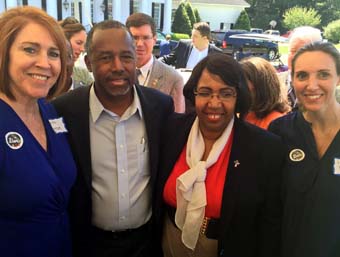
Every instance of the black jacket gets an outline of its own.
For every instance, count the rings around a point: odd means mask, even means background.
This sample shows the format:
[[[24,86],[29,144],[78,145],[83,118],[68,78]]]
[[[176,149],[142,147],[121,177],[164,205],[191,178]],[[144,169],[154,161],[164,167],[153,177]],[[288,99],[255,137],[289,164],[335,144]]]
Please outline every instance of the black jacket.
[[[162,56],[159,60],[169,65],[175,66],[176,69],[181,68],[185,68],[191,52],[193,47],[191,40],[180,40],[176,48],[168,55]],[[211,44],[209,44],[208,53],[208,54],[217,53],[222,53],[222,50]]]

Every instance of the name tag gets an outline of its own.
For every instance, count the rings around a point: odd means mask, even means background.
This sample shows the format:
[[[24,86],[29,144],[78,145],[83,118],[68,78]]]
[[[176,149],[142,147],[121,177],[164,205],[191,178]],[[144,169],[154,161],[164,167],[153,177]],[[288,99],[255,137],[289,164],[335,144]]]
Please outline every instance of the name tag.
[[[50,119],[49,122],[51,126],[55,133],[64,133],[68,132],[66,128],[62,117],[55,119]]]
[[[338,158],[334,158],[334,160],[333,171],[334,175],[340,175],[340,159]]]

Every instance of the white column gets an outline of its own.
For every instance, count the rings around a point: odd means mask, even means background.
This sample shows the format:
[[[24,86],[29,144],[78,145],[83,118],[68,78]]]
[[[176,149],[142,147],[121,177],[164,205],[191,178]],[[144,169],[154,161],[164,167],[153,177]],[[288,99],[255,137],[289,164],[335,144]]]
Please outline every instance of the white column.
[[[46,1],[46,12],[50,15],[56,19],[58,18],[57,7],[57,1]]]
[[[7,9],[15,7],[17,7],[17,1],[15,0],[6,0],[7,5]]]
[[[0,0],[0,13],[4,12],[5,10],[6,12],[5,5],[5,0]]]
[[[82,23],[88,32],[90,30],[92,26],[91,13],[91,1],[89,0],[83,0],[82,3],[82,9],[83,19]]]
[[[151,1],[139,0],[138,7],[139,10],[137,11],[144,13],[145,13],[151,16],[151,6],[150,8]]]
[[[164,22],[164,26],[163,31],[167,33],[171,32],[171,24],[172,6],[172,0],[165,0],[164,5],[164,16],[163,18]]]
[[[120,16],[118,20],[124,24],[125,24],[126,20],[130,14],[130,1],[127,1],[121,0],[121,5]]]
[[[121,8],[122,10],[121,4],[122,0],[112,0],[112,16],[114,20],[116,20],[121,21],[120,17],[121,13]],[[125,20],[123,23],[125,24]]]
[[[74,17],[79,21],[80,21],[79,6],[79,0],[74,0]]]
[[[33,6],[40,8],[42,8],[41,4],[41,0],[28,0],[27,3],[28,1],[28,5]]]
[[[96,23],[97,23],[104,20],[104,14],[101,9],[100,6],[103,2],[103,0],[93,0],[93,13],[94,11],[93,18],[93,22]]]

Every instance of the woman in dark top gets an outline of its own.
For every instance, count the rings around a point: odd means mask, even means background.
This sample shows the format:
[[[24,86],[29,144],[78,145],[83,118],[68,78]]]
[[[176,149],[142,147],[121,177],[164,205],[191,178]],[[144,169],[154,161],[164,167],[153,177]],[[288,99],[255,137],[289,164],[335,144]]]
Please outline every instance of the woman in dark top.
[[[185,115],[176,114],[169,119],[163,137],[163,143],[160,163],[158,187],[154,212],[159,223],[165,218],[163,230],[163,250],[166,257],[188,256],[273,257],[279,257],[281,210],[280,194],[281,170],[284,154],[284,150],[278,137],[268,132],[243,121],[243,118],[249,107],[249,92],[240,66],[234,59],[223,54],[217,54],[208,56],[198,63],[184,89],[184,96],[194,104],[196,113]]]
[[[336,87],[340,82],[340,55],[337,49],[330,43],[310,43],[297,52],[292,61],[292,81],[300,106],[300,110],[278,119],[273,122],[268,129],[281,136],[288,148],[287,162],[284,172],[284,204],[282,257],[335,257],[340,256],[340,232],[338,220],[340,216],[340,116],[340,104],[336,102],[335,93]]]

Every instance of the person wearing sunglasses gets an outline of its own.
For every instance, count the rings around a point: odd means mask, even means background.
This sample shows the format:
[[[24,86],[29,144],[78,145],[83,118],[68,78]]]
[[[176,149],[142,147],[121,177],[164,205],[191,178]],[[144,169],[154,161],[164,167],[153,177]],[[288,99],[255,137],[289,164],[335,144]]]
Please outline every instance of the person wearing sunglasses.
[[[161,148],[161,155],[156,192],[156,203],[154,208],[155,220],[159,222],[159,236],[162,240],[164,257],[206,256],[273,257],[279,256],[279,250],[281,229],[280,225],[282,210],[280,198],[281,173],[284,159],[284,148],[280,138],[243,120],[250,106],[250,94],[240,65],[231,57],[221,54],[214,54],[206,57],[197,64],[184,88],[184,95],[195,107],[195,112],[188,114],[175,114],[169,117],[162,136],[164,142]]]

